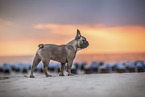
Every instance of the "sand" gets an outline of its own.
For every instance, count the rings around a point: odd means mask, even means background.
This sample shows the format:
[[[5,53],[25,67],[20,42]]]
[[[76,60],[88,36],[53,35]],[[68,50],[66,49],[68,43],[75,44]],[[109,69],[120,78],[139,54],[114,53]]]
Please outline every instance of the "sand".
[[[70,76],[59,77],[57,74],[53,74],[53,77],[46,78],[43,74],[38,74],[34,73],[36,78],[27,78],[22,75],[11,75],[10,77],[2,78],[1,76],[0,85],[0,97],[145,97],[145,73],[129,73],[119,74],[115,73],[107,74],[92,74],[88,75],[84,74],[80,75]]]

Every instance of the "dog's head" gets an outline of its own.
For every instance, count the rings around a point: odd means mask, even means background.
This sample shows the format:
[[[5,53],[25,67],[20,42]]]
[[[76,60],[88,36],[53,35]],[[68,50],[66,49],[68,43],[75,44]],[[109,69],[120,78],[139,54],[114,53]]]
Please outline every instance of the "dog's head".
[[[77,48],[79,49],[83,49],[89,46],[89,43],[84,36],[81,36],[81,34],[79,30],[77,28],[77,34],[75,38],[75,39],[77,42]]]

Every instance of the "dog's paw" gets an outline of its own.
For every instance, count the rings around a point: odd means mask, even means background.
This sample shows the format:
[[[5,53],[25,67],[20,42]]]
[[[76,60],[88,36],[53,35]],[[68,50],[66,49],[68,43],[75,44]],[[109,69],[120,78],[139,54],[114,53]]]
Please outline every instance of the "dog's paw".
[[[31,75],[30,74],[30,78],[35,78],[35,76]]]
[[[73,74],[68,74],[68,76],[73,76]]]
[[[59,74],[59,76],[66,76],[63,74]]]
[[[52,77],[52,75],[48,75],[45,77]]]

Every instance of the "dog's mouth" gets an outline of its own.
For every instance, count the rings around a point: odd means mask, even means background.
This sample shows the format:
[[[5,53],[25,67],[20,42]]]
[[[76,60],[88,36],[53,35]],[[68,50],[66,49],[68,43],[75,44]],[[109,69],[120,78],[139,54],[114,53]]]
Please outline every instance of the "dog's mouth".
[[[89,42],[87,41],[83,41],[82,45],[81,46],[82,49],[88,47],[89,46]]]

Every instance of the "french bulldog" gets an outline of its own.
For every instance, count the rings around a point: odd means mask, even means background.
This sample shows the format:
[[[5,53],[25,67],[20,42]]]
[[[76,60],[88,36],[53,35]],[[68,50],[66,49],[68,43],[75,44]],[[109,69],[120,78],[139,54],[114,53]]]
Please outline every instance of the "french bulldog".
[[[72,76],[71,72],[71,68],[73,63],[73,61],[76,55],[77,51],[85,48],[89,46],[89,43],[84,36],[83,37],[78,29],[77,30],[77,34],[74,39],[65,45],[61,45],[47,44],[40,44],[38,45],[39,49],[38,49],[34,58],[33,63],[31,67],[30,78],[34,78],[34,77],[33,73],[35,69],[41,60],[43,64],[43,72],[45,73],[46,77],[50,77],[52,76],[47,73],[47,69],[49,65],[50,60],[52,60],[60,62],[61,64],[59,76],[64,76],[65,65],[67,62],[67,68],[68,76]]]

